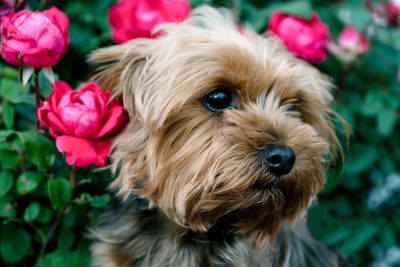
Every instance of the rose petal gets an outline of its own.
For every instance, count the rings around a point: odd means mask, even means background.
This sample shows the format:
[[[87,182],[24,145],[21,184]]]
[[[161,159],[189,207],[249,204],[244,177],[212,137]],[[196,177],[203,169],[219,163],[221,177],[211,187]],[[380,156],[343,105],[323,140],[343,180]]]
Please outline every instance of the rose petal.
[[[98,159],[99,155],[97,154],[96,149],[93,143],[89,140],[81,138],[69,136],[64,136],[57,137],[56,142],[56,147],[60,152],[65,153],[66,158],[66,162],[71,165],[78,167],[85,167],[92,164],[96,161],[98,164]],[[104,154],[102,152],[101,156]]]
[[[93,142],[94,144],[97,156],[96,160],[93,163],[94,165],[99,166],[103,166],[106,164],[106,160],[109,154],[110,148],[112,143],[112,139],[110,138],[106,139],[101,141],[97,140]]]
[[[115,104],[112,106],[110,105],[109,109],[105,117],[103,118],[102,123],[102,127],[98,131],[96,138],[99,138],[105,135],[110,134],[117,130],[122,126],[126,119],[126,117],[123,106],[122,106]]]
[[[62,33],[68,32],[67,31],[69,25],[69,21],[67,16],[57,8],[53,6],[50,9],[43,11],[43,15],[44,14],[54,23],[58,26]]]

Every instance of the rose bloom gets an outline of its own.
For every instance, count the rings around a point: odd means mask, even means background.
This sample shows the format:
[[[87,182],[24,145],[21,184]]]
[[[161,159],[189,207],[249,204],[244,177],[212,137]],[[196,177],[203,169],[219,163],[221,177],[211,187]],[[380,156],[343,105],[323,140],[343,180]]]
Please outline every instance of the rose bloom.
[[[338,42],[340,47],[357,53],[362,54],[367,52],[369,48],[369,43],[367,39],[352,26],[346,26],[341,32],[339,35]]]
[[[324,48],[326,42],[329,36],[329,28],[322,22],[317,14],[313,14],[310,19],[304,19],[297,16],[286,14],[279,11],[274,11],[271,16],[268,27],[268,30],[272,32],[284,43],[288,50],[297,56],[311,62],[322,62],[326,57],[326,52]]]
[[[69,85],[63,81],[57,81],[51,85],[53,90],[47,102],[42,102],[37,111],[39,120],[44,127],[48,128],[51,136],[56,139],[56,145],[58,150],[65,153],[67,163],[79,167],[84,167],[92,164],[98,166],[104,166],[109,152],[112,141],[109,136],[117,131],[124,123],[126,116],[123,107],[114,100],[110,101],[110,93],[103,91],[95,82],[88,82],[75,91]]]
[[[1,54],[4,59],[10,63],[18,66],[25,65],[31,66],[37,68],[46,67],[50,67],[56,64],[67,48],[69,41],[67,29],[69,24],[67,16],[57,8],[53,7],[45,11],[33,11],[23,10],[19,12],[10,14],[1,18]]]
[[[109,17],[109,22],[112,29],[112,38],[115,42],[122,43],[134,38],[143,37],[156,37],[152,34],[152,30],[157,24],[165,22],[178,22],[182,21],[188,17],[190,10],[190,5],[188,0],[122,0],[110,8],[108,13]]]

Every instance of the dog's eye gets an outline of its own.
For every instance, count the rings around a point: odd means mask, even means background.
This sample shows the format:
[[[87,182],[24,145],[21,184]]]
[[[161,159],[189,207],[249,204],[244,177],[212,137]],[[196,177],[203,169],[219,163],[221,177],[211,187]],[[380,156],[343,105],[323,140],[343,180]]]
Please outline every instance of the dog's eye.
[[[202,100],[203,104],[210,110],[214,112],[221,112],[226,109],[232,109],[234,106],[234,97],[232,91],[226,88],[220,88],[211,92],[203,97]]]

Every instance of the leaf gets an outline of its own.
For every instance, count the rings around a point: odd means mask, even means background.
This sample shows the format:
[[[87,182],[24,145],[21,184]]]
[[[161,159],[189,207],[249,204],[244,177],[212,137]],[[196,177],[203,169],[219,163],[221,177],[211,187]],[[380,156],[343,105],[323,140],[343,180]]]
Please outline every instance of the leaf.
[[[33,74],[35,69],[32,67],[28,66],[24,66],[23,68],[22,79],[22,85],[25,87],[27,85]]]
[[[71,198],[72,194],[72,189],[70,184],[69,181],[63,178],[51,178],[48,182],[48,191],[52,206],[54,209],[58,209],[63,207],[64,205],[68,203]]]
[[[42,179],[42,175],[41,173],[28,171],[28,172],[23,173],[18,177],[16,185],[17,191],[19,194],[23,195],[29,193],[33,191],[37,188],[40,183]]]
[[[1,171],[0,174],[0,197],[5,196],[9,191],[12,187],[13,183],[13,174],[7,171]]]
[[[12,135],[15,132],[11,130],[0,130],[0,142],[2,142],[6,141],[8,137]]]
[[[353,174],[357,174],[364,171],[368,169],[371,165],[378,157],[378,152],[375,148],[368,145],[355,144],[350,150],[351,153],[347,156],[347,161],[345,167],[345,172],[348,177]],[[345,183],[347,179],[344,179]]]
[[[42,69],[44,76],[51,82],[49,83],[54,83],[55,79],[54,73],[51,67],[46,67],[48,68],[44,68]]]
[[[12,225],[6,228],[1,239],[1,254],[2,258],[5,263],[13,264],[21,261],[23,257],[27,254],[28,251],[31,246],[31,239],[28,233],[24,229],[16,227]]]
[[[91,206],[96,207],[101,207],[105,206],[109,203],[111,198],[109,194],[104,194],[102,195],[96,196],[92,196],[90,203]]]
[[[47,224],[51,219],[53,215],[53,211],[50,209],[46,207],[42,207],[39,214],[37,218],[37,220],[43,224]]]
[[[59,249],[54,252],[45,256],[38,264],[37,267],[91,267],[90,260],[90,253],[86,250],[70,251],[62,249]]]
[[[28,89],[24,89],[18,81],[6,79],[2,79],[4,80],[1,80],[0,91],[0,95],[5,99],[10,102],[15,104],[19,103],[23,103],[27,102],[27,97]]]
[[[1,149],[0,152],[0,163],[3,169],[12,169],[16,167],[16,166],[20,161],[20,157],[17,152],[7,149]]]
[[[382,109],[378,114],[377,120],[378,124],[378,130],[380,134],[384,137],[386,137],[390,136],[393,132],[396,123],[399,118],[399,117],[396,112],[396,110],[390,109]]]
[[[313,9],[309,1],[305,1],[301,0],[302,1],[292,1],[274,4],[270,5],[269,9],[271,13],[275,10],[279,10],[285,13],[289,13],[292,14],[297,15],[304,18],[309,18],[313,12]]]
[[[353,230],[351,235],[347,238],[341,246],[341,250],[344,254],[349,256],[353,254],[357,251],[361,249],[367,244],[369,243],[374,236],[378,233],[379,229],[377,225],[376,225],[372,222],[367,222],[367,220],[360,220],[360,221]]]
[[[12,203],[6,198],[0,198],[0,217],[7,218],[12,218],[16,217],[16,210]]]
[[[71,248],[71,247],[74,243],[75,239],[75,235],[74,234],[70,229],[64,228],[60,233],[59,237],[57,241],[58,247],[59,249],[63,249],[67,250]]]
[[[39,76],[40,92],[41,96],[45,98],[48,98],[49,94],[53,91],[52,90],[50,86],[52,82],[46,77],[44,72],[42,70],[40,73],[39,71]],[[57,74],[53,72],[53,79],[58,81],[59,77]]]
[[[18,132],[17,134],[21,141],[25,144],[26,150],[26,158],[34,164],[40,169],[46,169],[53,164],[54,156],[54,143],[44,136],[34,131],[26,131],[24,132]]]
[[[3,110],[2,115],[4,123],[7,129],[12,129],[14,124],[14,120],[15,114],[14,106],[9,103],[10,102],[5,101],[3,104],[2,109]]]
[[[24,215],[23,217],[26,222],[29,222],[35,220],[39,215],[41,207],[39,202],[33,202],[27,207],[24,213]]]

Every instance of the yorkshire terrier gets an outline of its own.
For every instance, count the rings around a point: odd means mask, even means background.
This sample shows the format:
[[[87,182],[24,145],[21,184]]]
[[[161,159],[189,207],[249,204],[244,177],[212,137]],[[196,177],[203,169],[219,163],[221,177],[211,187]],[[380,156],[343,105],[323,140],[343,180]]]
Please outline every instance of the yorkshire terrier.
[[[180,24],[163,24],[156,29],[160,37],[153,39],[136,39],[127,43],[97,50],[92,54],[92,59],[103,66],[95,79],[105,88],[112,88],[114,96],[121,99],[129,115],[130,121],[114,142],[112,156],[112,169],[118,176],[111,185],[122,199],[119,207],[109,212],[92,232],[95,242],[92,247],[93,265],[104,267],[191,267],[238,266],[242,267],[261,266],[345,266],[345,260],[333,249],[312,239],[305,227],[305,213],[311,202],[324,185],[324,168],[340,148],[331,119],[336,113],[330,108],[332,85],[330,80],[310,65],[294,57],[273,37],[260,36],[249,29],[239,31],[228,11],[217,11],[209,7],[203,7],[194,11],[189,19]]]

